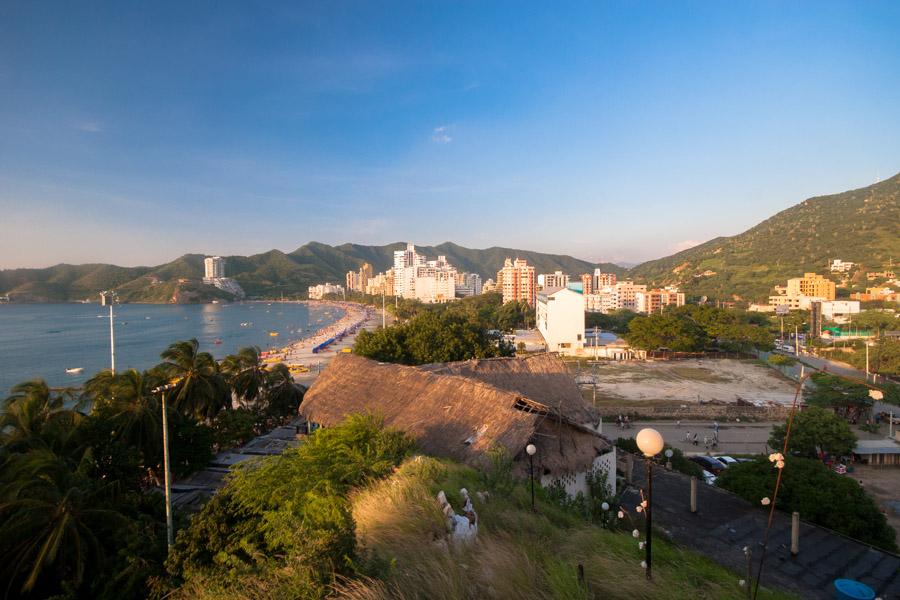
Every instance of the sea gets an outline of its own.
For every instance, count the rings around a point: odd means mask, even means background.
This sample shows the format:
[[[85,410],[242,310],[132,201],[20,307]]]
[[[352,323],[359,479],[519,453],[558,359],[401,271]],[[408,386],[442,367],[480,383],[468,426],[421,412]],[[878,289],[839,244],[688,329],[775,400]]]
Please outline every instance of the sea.
[[[294,302],[246,302],[248,303],[179,305],[125,304],[114,306],[116,369],[120,371],[130,368],[147,369],[161,362],[160,353],[173,342],[195,338],[199,341],[201,350],[209,352],[219,360],[245,346],[257,346],[263,349],[282,347],[340,319],[345,313],[337,307]],[[34,378],[44,379],[51,387],[78,387],[97,372],[110,366],[110,342],[109,309],[98,304],[11,304],[0,304],[0,399],[5,398],[13,385]],[[66,374],[66,368],[84,368],[80,374]]]

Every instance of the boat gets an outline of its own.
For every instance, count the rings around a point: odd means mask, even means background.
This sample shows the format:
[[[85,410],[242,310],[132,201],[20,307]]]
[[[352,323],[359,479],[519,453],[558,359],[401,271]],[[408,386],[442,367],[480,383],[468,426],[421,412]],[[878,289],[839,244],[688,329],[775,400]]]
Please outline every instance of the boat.
[[[76,367],[78,368],[66,368],[65,371],[68,374],[79,374],[83,372],[85,368],[81,367]]]
[[[215,339],[213,343],[216,345],[218,345],[222,344],[222,340],[218,338],[216,339]]]
[[[276,337],[280,334],[279,333],[274,331],[270,331],[269,334],[272,337]]]

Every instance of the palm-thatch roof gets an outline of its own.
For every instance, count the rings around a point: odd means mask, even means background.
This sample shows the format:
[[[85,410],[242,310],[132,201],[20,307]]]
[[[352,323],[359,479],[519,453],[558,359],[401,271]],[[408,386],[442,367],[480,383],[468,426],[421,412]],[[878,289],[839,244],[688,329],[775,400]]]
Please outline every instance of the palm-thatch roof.
[[[544,473],[555,474],[588,470],[598,453],[609,447],[609,442],[597,434],[521,393],[491,385],[477,378],[445,373],[440,370],[381,363],[350,354],[337,356],[306,393],[299,412],[310,421],[326,426],[336,425],[353,413],[375,414],[383,418],[386,425],[405,431],[415,439],[422,450],[430,454],[448,457],[480,468],[490,464],[489,450],[500,447],[508,457],[522,459],[527,443],[534,443],[538,448],[536,459]],[[521,369],[520,365],[507,361],[509,370]],[[444,372],[453,369],[444,364]]]
[[[546,407],[560,416],[573,422],[583,424],[597,424],[600,420],[599,414],[584,399],[565,363],[552,353],[542,353],[525,357],[478,359],[457,362],[432,364],[419,367],[430,372],[473,378],[503,390],[510,391],[524,396]]]

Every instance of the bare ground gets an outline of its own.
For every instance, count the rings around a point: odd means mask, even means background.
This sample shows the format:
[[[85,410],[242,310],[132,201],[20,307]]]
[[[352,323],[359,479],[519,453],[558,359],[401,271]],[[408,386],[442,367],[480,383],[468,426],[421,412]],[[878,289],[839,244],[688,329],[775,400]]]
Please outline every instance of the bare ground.
[[[586,398],[593,399],[592,382],[596,382],[597,405],[623,404],[637,401],[656,406],[695,404],[706,402],[736,403],[740,400],[759,405],[773,404],[790,405],[794,399],[795,384],[772,369],[751,360],[717,359],[610,363],[593,366],[582,364],[580,368],[573,364],[573,370]]]

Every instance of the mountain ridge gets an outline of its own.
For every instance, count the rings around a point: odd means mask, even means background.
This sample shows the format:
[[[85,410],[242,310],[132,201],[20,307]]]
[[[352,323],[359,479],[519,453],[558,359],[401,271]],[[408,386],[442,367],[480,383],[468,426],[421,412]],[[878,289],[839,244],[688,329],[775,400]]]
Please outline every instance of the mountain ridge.
[[[900,173],[879,183],[841,193],[812,197],[782,210],[745,231],[733,236],[720,236],[693,247],[628,269],[611,263],[594,263],[563,254],[552,254],[498,246],[473,250],[448,241],[432,246],[417,246],[417,250],[431,259],[442,254],[461,271],[479,273],[483,279],[494,278],[505,258],[524,257],[540,274],[560,270],[573,276],[599,269],[655,286],[678,285],[689,297],[763,302],[775,285],[809,271],[827,274],[827,262],[837,258],[862,265],[844,286],[865,286],[865,270],[882,270],[896,258],[900,259]],[[117,288],[123,301],[165,302],[166,294],[202,302],[223,297],[216,289],[198,284],[203,274],[203,254],[188,254],[163,265],[128,267],[99,263],[76,265],[64,263],[45,268],[0,270],[0,295],[9,294],[14,301],[76,301],[95,297],[99,290]],[[311,240],[288,253],[276,249],[248,256],[226,256],[226,274],[237,280],[251,297],[303,296],[308,286],[324,282],[343,283],[345,273],[368,261],[377,273],[392,267],[393,251],[405,249],[405,241],[373,246],[348,242],[334,246]]]

